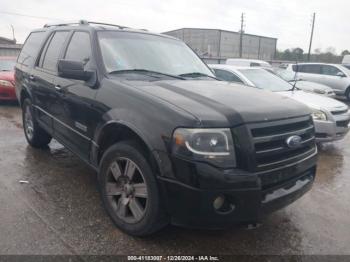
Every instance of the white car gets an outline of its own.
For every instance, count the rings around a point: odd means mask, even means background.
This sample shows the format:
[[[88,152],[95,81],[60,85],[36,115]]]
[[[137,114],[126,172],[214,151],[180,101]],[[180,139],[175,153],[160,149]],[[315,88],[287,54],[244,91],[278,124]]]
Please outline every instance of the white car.
[[[293,72],[297,72],[299,78],[305,80],[322,84],[326,85],[332,88],[336,94],[340,96],[345,96],[350,102],[350,70],[344,66],[336,64],[310,63],[301,63],[299,64],[292,64],[288,65],[287,69]]]
[[[294,99],[308,106],[311,110],[315,125],[316,139],[317,142],[328,142],[342,139],[349,132],[350,114],[347,105],[334,99],[314,94],[304,92],[304,91],[293,88],[291,84],[279,77],[268,72],[264,69],[247,67],[237,67],[226,65],[209,65],[214,71],[216,75],[219,79],[231,82],[237,82],[252,87],[277,92],[283,96]]]
[[[273,67],[267,62],[262,60],[250,59],[232,58],[226,60],[226,64],[229,65],[239,66],[252,67],[261,67],[269,68]]]

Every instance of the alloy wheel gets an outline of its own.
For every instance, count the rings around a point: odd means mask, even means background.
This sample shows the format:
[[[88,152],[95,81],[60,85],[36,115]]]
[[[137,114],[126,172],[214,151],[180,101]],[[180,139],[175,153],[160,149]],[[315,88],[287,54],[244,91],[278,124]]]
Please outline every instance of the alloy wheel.
[[[34,131],[34,126],[32,114],[30,106],[26,106],[25,108],[24,117],[24,128],[27,136],[29,140],[31,140],[33,139]]]
[[[136,164],[136,163],[129,159],[120,157],[115,160],[109,167],[108,172],[105,192],[109,203],[112,207],[117,217],[127,223],[136,223],[142,220],[145,214],[148,202],[147,199],[148,198],[147,187],[144,177],[140,169]]]

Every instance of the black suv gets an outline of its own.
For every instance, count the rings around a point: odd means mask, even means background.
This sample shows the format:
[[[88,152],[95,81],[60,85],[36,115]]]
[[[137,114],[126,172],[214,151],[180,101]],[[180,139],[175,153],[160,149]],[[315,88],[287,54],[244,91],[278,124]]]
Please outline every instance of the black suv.
[[[315,146],[313,122],[308,108],[290,99],[267,92],[216,80],[210,70],[192,50],[180,40],[164,35],[113,25],[81,21],[75,24],[47,25],[43,28],[32,32],[28,37],[18,58],[16,69],[16,92],[23,110],[23,124],[26,138],[31,146],[38,148],[48,146],[52,136],[98,172],[99,185],[104,205],[114,223],[126,233],[139,236],[150,234],[170,223],[195,227],[222,228],[230,224],[259,222],[263,215],[289,204],[309,190],[314,180],[317,150]]]

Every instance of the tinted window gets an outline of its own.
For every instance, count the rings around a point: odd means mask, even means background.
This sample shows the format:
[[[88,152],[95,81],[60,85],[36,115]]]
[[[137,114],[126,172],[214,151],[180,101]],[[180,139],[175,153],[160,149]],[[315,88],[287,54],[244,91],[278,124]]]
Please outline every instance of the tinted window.
[[[238,82],[243,83],[240,79],[239,77],[232,73],[225,70],[218,69],[214,69],[215,75],[216,75],[218,79],[230,82]]]
[[[42,67],[51,71],[56,71],[57,69],[57,63],[64,43],[68,34],[69,33],[65,31],[63,32],[55,32],[54,36],[53,36],[45,53],[45,55]]]
[[[33,64],[37,54],[40,48],[45,35],[45,33],[43,32],[34,32],[29,35],[22,49],[17,61],[19,63],[27,66]]]
[[[321,67],[320,65],[308,64],[306,65],[293,65],[293,71],[296,71],[304,73],[321,74]]]
[[[85,32],[75,32],[73,36],[68,47],[66,52],[65,59],[70,60],[72,60],[84,62],[84,64],[88,62],[91,56],[91,46],[89,34]]]
[[[13,60],[9,60],[5,59],[4,60],[0,59],[0,71],[13,71],[14,69],[15,63],[16,63],[14,59]]]
[[[322,74],[326,75],[335,76],[339,73],[342,73],[339,69],[333,66],[327,65],[323,65],[322,68]]]
[[[251,67],[261,67],[261,64],[260,63],[252,62],[250,64]]]
[[[46,42],[43,49],[41,50],[43,50],[40,56],[40,58],[38,64],[39,67],[42,67],[44,58],[45,56],[46,51],[54,34],[51,34],[49,38]]]

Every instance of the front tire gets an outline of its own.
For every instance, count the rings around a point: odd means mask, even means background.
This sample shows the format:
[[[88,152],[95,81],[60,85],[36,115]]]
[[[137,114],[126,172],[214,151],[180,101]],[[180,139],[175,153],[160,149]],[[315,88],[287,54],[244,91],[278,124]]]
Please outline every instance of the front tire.
[[[22,115],[23,125],[25,136],[27,141],[32,147],[39,148],[43,148],[47,146],[50,142],[52,138],[46,131],[41,128],[35,118],[35,116],[33,113],[33,109],[32,105],[31,100],[27,98],[27,99],[24,100],[22,108]]]
[[[131,235],[138,236],[144,236],[149,235],[162,228],[167,224],[167,220],[161,207],[160,195],[156,179],[151,167],[146,159],[139,146],[134,142],[120,142],[110,147],[103,156],[100,167],[99,180],[100,191],[104,205],[108,213],[115,225],[123,231]]]
[[[348,102],[350,102],[350,87],[348,87],[345,93],[345,96]]]

